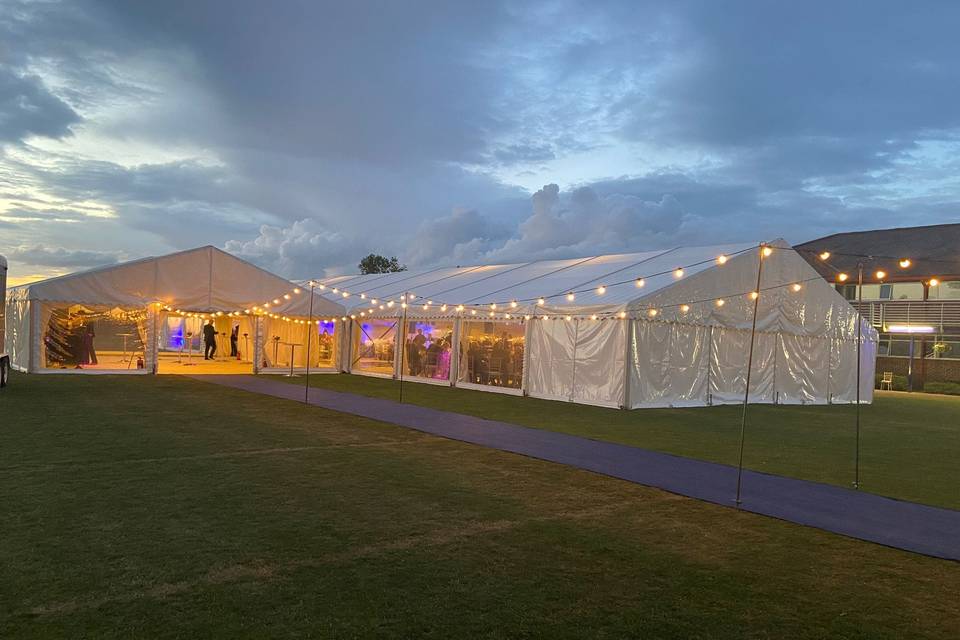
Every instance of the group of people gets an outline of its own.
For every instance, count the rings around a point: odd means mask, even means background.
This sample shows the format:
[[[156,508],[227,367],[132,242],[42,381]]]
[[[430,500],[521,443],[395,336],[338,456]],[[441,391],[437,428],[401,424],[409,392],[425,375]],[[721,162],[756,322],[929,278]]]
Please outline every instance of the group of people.
[[[51,316],[44,338],[48,366],[66,367],[71,366],[81,368],[86,365],[98,365],[97,353],[94,342],[96,335],[95,328],[92,318],[88,318],[82,313],[74,313],[55,311]]]
[[[407,368],[409,375],[445,379],[449,378],[450,362],[450,355],[452,343],[452,333],[436,339],[431,335],[425,335],[422,328],[417,328],[413,337],[407,340]]]

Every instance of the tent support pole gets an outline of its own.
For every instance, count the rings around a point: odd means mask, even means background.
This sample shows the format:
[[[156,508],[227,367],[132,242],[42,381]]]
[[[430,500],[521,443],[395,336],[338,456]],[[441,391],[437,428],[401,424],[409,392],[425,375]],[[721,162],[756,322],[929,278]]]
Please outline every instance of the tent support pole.
[[[400,350],[399,385],[399,403],[403,404],[403,383],[404,361],[406,348],[407,316],[407,308],[409,304],[409,294],[405,293],[403,297],[403,310],[400,331],[398,331],[398,342]]]
[[[857,373],[856,388],[855,433],[856,431],[855,456],[855,475],[853,487],[859,490],[860,478],[860,433],[861,429],[860,416],[861,410],[860,406],[861,402],[861,350],[862,346],[861,342],[862,334],[862,292],[864,264],[862,260],[858,264],[858,303],[856,319],[857,325],[857,346],[856,355],[857,359],[856,368]]]
[[[736,506],[741,506],[741,496],[745,429],[750,387],[752,366],[760,290],[765,244],[761,244],[758,253],[757,283],[755,291],[757,294],[754,300],[750,342],[748,354],[748,363],[740,429],[736,497]]]
[[[311,344],[312,332],[314,329],[313,320],[314,290],[315,284],[313,280],[310,281],[310,301],[309,308],[306,353],[305,363],[306,365],[306,375],[305,388],[304,403],[309,404],[310,373],[311,353]]]

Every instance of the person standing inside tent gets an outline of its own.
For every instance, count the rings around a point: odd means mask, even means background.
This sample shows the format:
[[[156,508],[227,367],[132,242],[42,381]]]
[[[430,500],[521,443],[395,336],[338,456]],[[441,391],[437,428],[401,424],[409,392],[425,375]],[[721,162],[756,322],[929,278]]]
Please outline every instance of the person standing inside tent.
[[[215,355],[217,347],[216,340],[217,331],[215,329],[212,318],[203,326],[203,338],[205,347],[204,354],[204,359],[209,360],[213,359]]]
[[[234,324],[231,333],[230,338],[231,352],[230,354],[231,358],[238,358],[238,346],[239,328],[239,324]]]

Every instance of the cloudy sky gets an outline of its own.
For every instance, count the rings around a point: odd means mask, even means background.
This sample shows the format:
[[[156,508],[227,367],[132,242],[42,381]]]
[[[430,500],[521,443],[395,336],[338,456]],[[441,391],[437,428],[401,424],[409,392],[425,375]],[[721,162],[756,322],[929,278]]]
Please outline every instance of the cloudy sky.
[[[369,251],[397,256],[410,266],[519,260],[781,237],[797,243],[835,231],[958,221],[960,194],[960,4],[945,2],[601,2],[357,2],[221,0],[145,2],[76,0],[0,0],[0,252],[9,258],[15,282],[211,243],[293,278],[351,271]]]

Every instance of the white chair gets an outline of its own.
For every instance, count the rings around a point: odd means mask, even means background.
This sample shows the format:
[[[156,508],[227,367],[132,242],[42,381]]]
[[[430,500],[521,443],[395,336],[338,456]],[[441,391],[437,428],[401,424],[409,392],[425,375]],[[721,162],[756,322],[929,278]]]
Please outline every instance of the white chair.
[[[885,386],[887,390],[892,390],[893,380],[893,372],[883,372],[883,376],[880,385],[880,390],[884,390]]]

